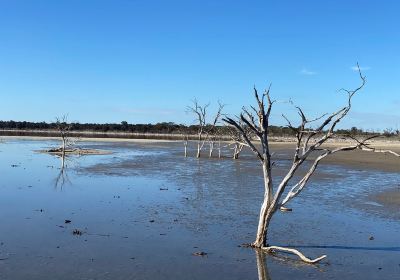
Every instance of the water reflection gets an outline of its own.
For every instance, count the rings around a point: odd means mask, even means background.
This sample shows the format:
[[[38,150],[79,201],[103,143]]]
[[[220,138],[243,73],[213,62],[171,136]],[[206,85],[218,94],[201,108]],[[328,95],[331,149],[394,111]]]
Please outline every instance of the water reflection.
[[[271,278],[268,271],[265,253],[258,249],[255,249],[256,258],[258,274],[258,279],[261,280],[271,280]]]
[[[60,160],[61,164],[59,173],[55,179],[54,188],[62,190],[65,184],[71,184],[71,182],[68,175],[68,166],[67,161],[68,159],[64,152],[60,155],[56,155],[56,157],[60,158]]]
[[[267,258],[269,257],[273,259],[274,263],[281,263],[285,269],[290,270],[294,268],[304,268],[306,267],[314,269],[314,271],[318,272],[323,273],[325,272],[324,268],[319,265],[321,264],[314,264],[306,263],[300,260],[285,255],[281,256],[277,254],[268,254],[259,249],[253,249],[256,255],[256,259],[258,275],[258,280],[270,280],[272,279],[269,273],[267,262]],[[303,246],[306,247],[308,246]]]

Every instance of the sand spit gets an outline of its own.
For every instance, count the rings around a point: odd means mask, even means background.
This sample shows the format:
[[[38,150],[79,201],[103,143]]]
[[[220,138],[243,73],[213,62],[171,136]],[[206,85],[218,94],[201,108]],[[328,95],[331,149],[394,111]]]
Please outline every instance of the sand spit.
[[[65,154],[66,156],[71,155],[104,155],[111,154],[114,152],[106,150],[88,149],[75,149],[67,150],[69,149],[65,150]],[[54,155],[62,156],[63,152],[62,151],[54,150],[37,150],[36,152],[42,153],[46,153]]]

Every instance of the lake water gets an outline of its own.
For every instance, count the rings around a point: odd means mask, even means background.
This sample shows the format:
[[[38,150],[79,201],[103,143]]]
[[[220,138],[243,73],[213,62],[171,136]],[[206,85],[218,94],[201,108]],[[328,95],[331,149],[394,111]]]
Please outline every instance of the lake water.
[[[327,253],[328,259],[317,266],[306,265],[288,255],[268,256],[238,245],[254,241],[259,209],[263,193],[263,185],[259,163],[249,154],[244,154],[240,160],[183,157],[183,144],[178,142],[142,143],[85,142],[79,144],[83,147],[113,151],[110,155],[72,156],[66,160],[66,167],[62,171],[60,158],[35,151],[58,145],[55,140],[20,140],[6,139],[0,146],[0,279],[264,279],[400,279],[400,222],[398,213],[387,213],[383,206],[367,199],[370,194],[378,190],[392,189],[400,184],[399,174],[370,170],[363,170],[337,165],[321,164],[320,171],[300,196],[290,204],[294,212],[277,214],[272,221],[269,238],[270,244],[297,247],[311,258]],[[279,178],[290,163],[287,151],[277,151],[275,177]],[[207,256],[193,256],[194,252],[206,252]],[[72,234],[76,229],[83,234]]]

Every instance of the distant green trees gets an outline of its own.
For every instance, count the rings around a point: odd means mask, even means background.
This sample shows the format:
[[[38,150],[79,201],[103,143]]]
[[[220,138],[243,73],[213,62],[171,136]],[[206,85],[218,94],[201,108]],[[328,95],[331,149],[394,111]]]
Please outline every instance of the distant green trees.
[[[121,123],[107,123],[103,124],[93,123],[80,123],[74,122],[70,123],[71,131],[84,132],[84,131],[93,132],[101,132],[142,133],[176,134],[182,134],[183,130],[186,134],[193,135],[197,134],[198,129],[198,125],[190,125],[178,124],[171,122],[162,122],[154,124],[130,124],[126,121],[122,121]],[[57,123],[18,121],[9,120],[11,121],[0,121],[0,130],[31,130],[35,131],[44,130],[57,130]],[[282,136],[289,137],[295,135],[293,131],[286,126],[275,126],[271,125],[269,129],[271,136]],[[372,135],[378,133],[371,131],[364,131],[356,127],[353,127],[349,129],[341,129],[337,130],[337,134],[346,135]],[[386,137],[399,136],[399,129],[386,128],[381,134]],[[225,126],[216,126],[215,128],[217,135],[229,135],[229,129]]]

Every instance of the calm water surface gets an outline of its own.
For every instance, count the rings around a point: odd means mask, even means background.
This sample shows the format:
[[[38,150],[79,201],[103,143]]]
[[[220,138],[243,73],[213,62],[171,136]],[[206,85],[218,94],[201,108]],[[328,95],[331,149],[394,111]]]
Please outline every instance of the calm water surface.
[[[0,279],[272,279],[400,279],[400,221],[397,213],[386,213],[382,206],[366,199],[375,190],[392,189],[400,184],[399,174],[368,170],[359,170],[336,165],[325,165],[300,197],[291,204],[294,212],[277,214],[271,225],[270,244],[298,247],[312,258],[327,253],[327,261],[317,266],[305,265],[284,255],[275,257],[259,254],[252,249],[239,247],[240,244],[253,241],[263,192],[260,169],[257,161],[245,154],[240,160],[184,157],[182,143],[130,143],[90,142],[80,143],[82,147],[109,150],[114,154],[76,157],[69,157],[62,171],[60,158],[34,151],[57,145],[57,141],[8,140],[0,144]],[[290,163],[287,151],[278,151],[275,174],[278,179]],[[203,258],[191,254],[200,251],[208,253]],[[74,230],[82,231],[82,235],[73,235]]]

